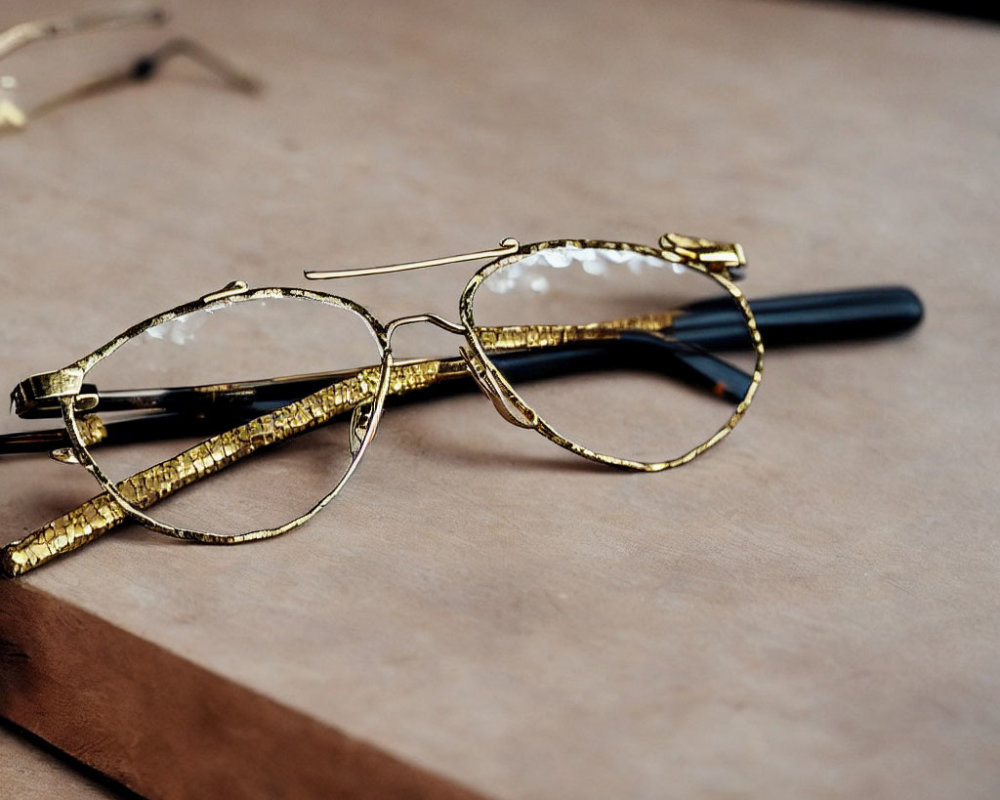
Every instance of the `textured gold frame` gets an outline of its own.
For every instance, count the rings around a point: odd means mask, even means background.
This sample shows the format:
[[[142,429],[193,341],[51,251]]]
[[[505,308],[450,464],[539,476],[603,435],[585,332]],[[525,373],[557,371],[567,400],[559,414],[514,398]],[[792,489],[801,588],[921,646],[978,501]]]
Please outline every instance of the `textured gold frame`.
[[[306,522],[333,499],[354,472],[375,433],[387,391],[392,362],[388,347],[388,333],[369,311],[348,299],[302,289],[273,287],[250,290],[240,283],[145,320],[68,368],[79,375],[80,384],[91,369],[126,343],[149,329],[196,311],[209,311],[219,307],[271,298],[293,298],[318,302],[354,313],[366,324],[377,345],[382,365],[335,384],[336,390],[325,389],[311,396],[321,395],[314,405],[307,398],[260,417],[254,421],[217,435],[164,463],[173,462],[168,469],[159,464],[117,485],[106,475],[90,453],[87,429],[77,417],[79,392],[60,398],[62,413],[76,458],[101,484],[110,498],[129,515],[152,530],[166,535],[209,543],[236,543],[267,538],[282,534]],[[370,399],[375,400],[374,409],[345,473],[332,490],[303,514],[279,527],[255,530],[235,535],[224,535],[162,524],[145,513],[145,508],[187,484],[206,477],[261,448],[302,432]]]
[[[250,290],[244,282],[234,282],[218,291],[145,320],[64,369],[28,377],[11,394],[15,410],[22,414],[41,407],[59,407],[72,448],[52,453],[58,460],[81,463],[104,488],[104,493],[0,550],[0,568],[9,576],[20,575],[111,530],[130,516],[158,533],[202,542],[230,544],[278,536],[307,522],[336,496],[356,469],[375,434],[388,394],[402,394],[456,377],[470,374],[504,417],[514,425],[535,430],[558,445],[590,460],[621,468],[651,472],[672,468],[689,462],[728,435],[748,409],[763,376],[763,345],[751,309],[735,282],[746,264],[741,246],[666,233],[655,247],[614,241],[561,239],[520,246],[513,238],[502,241],[499,249],[419,262],[362,269],[306,274],[312,278],[331,278],[396,272],[486,258],[492,259],[472,276],[459,300],[460,325],[430,314],[401,317],[383,325],[365,308],[346,298],[301,289],[272,287]],[[686,266],[722,286],[742,312],[755,353],[755,366],[744,396],[727,422],[709,438],[686,453],[666,461],[644,462],[598,453],[567,439],[537,414],[510,385],[490,357],[490,351],[543,347],[574,341],[615,337],[625,330],[665,328],[679,311],[669,310],[642,318],[595,322],[582,325],[477,327],[474,315],[474,297],[485,280],[493,273],[541,250],[566,247],[623,250]],[[85,412],[93,410],[99,399],[82,391],[85,376],[96,364],[148,329],[193,312],[272,297],[286,297],[323,303],[355,313],[369,329],[379,349],[381,364],[331,376],[332,383],[317,392],[209,439],[116,485],[94,461],[89,448],[104,436],[100,419]],[[144,513],[153,503],[263,448],[305,431],[347,411],[352,412],[353,457],[339,483],[304,514],[278,527],[227,535],[166,525]],[[461,358],[441,360],[425,359],[393,362],[390,337],[399,326],[426,321],[464,337],[468,347],[460,348]],[[224,392],[226,386],[204,388]]]
[[[747,411],[760,383],[763,367],[763,344],[752,312],[742,292],[733,281],[733,271],[746,267],[740,245],[729,245],[667,233],[660,241],[660,249],[630,243],[596,240],[556,240],[526,245],[513,254],[498,259],[486,265],[473,276],[460,298],[460,315],[468,343],[474,354],[474,365],[491,378],[489,382],[522,419],[514,424],[534,429],[555,443],[582,457],[601,463],[622,468],[654,472],[676,467],[689,462],[727,436]],[[744,396],[729,419],[707,440],[679,456],[665,461],[649,462],[626,459],[593,451],[566,438],[540,417],[505,379],[490,358],[474,319],[474,299],[478,288],[495,272],[542,250],[565,247],[622,250],[678,263],[715,281],[731,296],[745,318],[756,358],[753,375]],[[527,340],[525,328],[537,334],[538,326],[511,327],[491,342],[491,349],[504,349],[506,337],[515,341],[505,346],[515,346]]]

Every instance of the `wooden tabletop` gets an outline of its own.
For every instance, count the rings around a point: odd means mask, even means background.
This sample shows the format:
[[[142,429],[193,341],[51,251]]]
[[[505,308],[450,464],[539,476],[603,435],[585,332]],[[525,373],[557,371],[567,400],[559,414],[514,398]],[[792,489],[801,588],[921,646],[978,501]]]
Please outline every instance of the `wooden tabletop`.
[[[635,476],[583,466],[538,435],[511,427],[477,394],[391,410],[353,482],[309,527],[270,542],[225,549],[177,543],[132,525],[22,578],[0,582],[0,715],[145,797],[570,798],[754,797],[995,798],[1000,790],[1000,619],[996,410],[1000,387],[996,229],[1000,175],[1000,37],[995,26],[836,5],[715,0],[463,3],[440,0],[343,4],[174,1],[169,29],[96,33],[27,47],[2,63],[26,98],[41,98],[180,35],[196,38],[265,82],[253,98],[228,89],[190,63],[172,63],[155,81],[61,107],[1,141],[0,384],[67,364],[141,319],[242,278],[256,285],[303,285],[302,269],[376,264],[487,248],[506,235],[529,241],[578,236],[653,243],[666,230],[742,242],[751,265],[744,287],[749,296],[904,283],[923,297],[926,321],[903,338],[769,351],[763,386],[748,416],[727,441],[682,470]],[[0,544],[19,538],[97,491],[86,472],[39,456],[0,461]],[[421,312],[457,317],[457,299],[471,271],[462,267],[337,285],[384,319]],[[101,796],[104,788],[46,789],[72,777],[8,730],[1,734],[0,782],[18,796]],[[402,355],[456,351],[455,337],[407,329],[398,334]],[[68,9],[56,0],[6,0],[0,26]],[[29,427],[11,416],[0,433]]]

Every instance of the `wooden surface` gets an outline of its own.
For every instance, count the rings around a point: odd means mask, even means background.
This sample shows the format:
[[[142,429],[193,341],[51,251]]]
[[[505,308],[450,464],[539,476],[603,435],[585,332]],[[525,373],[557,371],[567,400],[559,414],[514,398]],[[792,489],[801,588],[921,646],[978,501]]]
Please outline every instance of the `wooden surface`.
[[[76,800],[133,800],[136,795],[107,781],[101,776],[90,772],[79,763],[72,763],[61,753],[52,749],[42,741],[30,739],[28,735],[6,723],[0,723],[0,742],[2,789],[0,796],[22,800],[38,798],[72,798]]]
[[[177,0],[173,30],[199,38],[265,78],[268,90],[251,100],[178,63],[155,83],[64,108],[0,144],[0,316],[3,326],[0,384],[68,363],[145,316],[241,278],[256,284],[299,284],[302,268],[373,264],[488,247],[500,238],[603,237],[652,242],[667,229],[743,242],[750,261],[749,296],[901,282],[918,290],[928,307],[924,326],[904,339],[770,352],[760,397],[736,434],[700,461],[666,475],[632,476],[581,466],[539,436],[510,427],[477,395],[390,411],[364,465],[335,504],[301,532],[263,545],[217,549],[181,545],[132,527],[20,580],[0,583],[0,713],[149,798],[222,796],[563,798],[762,797],[994,798],[1000,789],[1000,636],[996,407],[1000,371],[996,261],[1000,43],[997,28],[919,16],[808,4],[729,2],[547,2],[211,3]],[[15,539],[94,493],[87,474],[41,457],[3,460],[0,541]],[[162,41],[163,32],[103,34],[28,48],[4,64],[29,92],[58,87]],[[454,317],[466,268],[338,285],[383,318],[424,311]],[[0,780],[26,797],[63,776],[5,735]],[[406,330],[399,343],[418,354],[452,352],[453,337]],[[0,26],[67,6],[46,0],[6,0]]]

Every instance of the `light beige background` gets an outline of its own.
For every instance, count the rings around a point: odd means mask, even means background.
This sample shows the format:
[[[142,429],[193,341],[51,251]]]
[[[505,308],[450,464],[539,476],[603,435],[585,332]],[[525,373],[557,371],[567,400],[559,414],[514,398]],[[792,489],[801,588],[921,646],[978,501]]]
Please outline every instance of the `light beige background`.
[[[356,479],[330,509],[299,534],[235,550],[184,546],[132,528],[1,589],[0,625],[10,644],[0,665],[0,711],[150,797],[190,797],[227,779],[245,796],[324,795],[324,785],[351,796],[543,798],[780,797],[993,798],[1000,790],[1000,654],[996,509],[998,358],[996,251],[1000,42],[995,28],[949,20],[811,4],[728,2],[542,2],[216,3],[174,2],[176,32],[195,36],[266,78],[267,91],[255,100],[228,93],[190,66],[173,65],[158,82],[65,108],[0,143],[2,383],[66,364],[143,317],[243,277],[254,284],[300,284],[302,268],[366,265],[488,247],[500,238],[603,237],[650,242],[667,229],[743,242],[750,259],[749,296],[899,282],[915,287],[928,306],[925,325],[905,339],[770,352],[762,392],[744,424],[712,454],[670,475],[632,476],[581,466],[540,437],[511,428],[477,395],[391,411]],[[40,457],[1,462],[3,541],[19,537],[95,491],[86,474]],[[30,94],[58,87],[162,41],[163,32],[104,34],[26,49],[3,64]],[[466,268],[337,285],[383,317],[431,311],[454,318]],[[29,793],[21,745],[4,739],[1,777]],[[0,25],[66,8],[63,3],[7,0]],[[450,352],[452,337],[404,330],[402,352]]]

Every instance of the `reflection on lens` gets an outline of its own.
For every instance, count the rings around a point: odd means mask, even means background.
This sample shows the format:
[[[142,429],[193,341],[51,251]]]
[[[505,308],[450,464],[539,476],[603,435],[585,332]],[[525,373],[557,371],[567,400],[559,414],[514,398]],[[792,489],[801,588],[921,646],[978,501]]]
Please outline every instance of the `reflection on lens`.
[[[175,480],[178,470],[214,469],[214,460],[227,461],[242,443],[253,442],[256,452],[194,482],[144,511],[153,520],[172,527],[229,535],[281,526],[305,513],[339,484],[351,465],[361,432],[351,427],[351,410],[374,396],[379,376],[380,348],[365,319],[347,307],[301,297],[266,297],[200,310],[150,328],[101,361],[86,375],[85,382],[96,386],[101,399],[95,411],[106,424],[127,418],[135,436],[116,443],[114,435],[88,449],[100,469],[116,483],[156,465],[164,465],[148,484],[155,487],[163,475]],[[314,423],[337,408],[343,412],[324,425]],[[301,429],[309,432],[285,437],[286,432]]]
[[[596,246],[582,247],[556,246],[540,249],[494,270],[476,290],[473,302],[476,330],[491,361],[525,402],[564,439],[594,452],[615,458],[650,463],[670,462],[703,444],[728,423],[750,387],[757,356],[748,323],[738,303],[721,283],[695,268],[669,262],[652,253]]]

